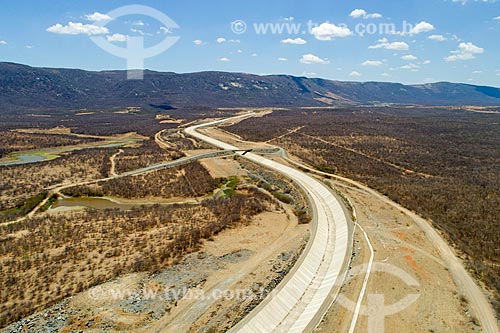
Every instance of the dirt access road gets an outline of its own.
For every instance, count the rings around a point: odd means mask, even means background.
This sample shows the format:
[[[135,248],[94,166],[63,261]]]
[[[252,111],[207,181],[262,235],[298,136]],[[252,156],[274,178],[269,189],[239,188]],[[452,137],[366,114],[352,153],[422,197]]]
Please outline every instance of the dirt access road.
[[[447,269],[451,273],[454,282],[458,291],[464,296],[468,303],[468,307],[477,319],[484,332],[495,333],[500,332],[494,311],[484,292],[467,271],[460,260],[452,249],[436,230],[432,226],[429,221],[426,220],[413,212],[394,202],[387,197],[368,187],[360,183],[347,178],[334,175],[315,170],[304,164],[288,159],[293,165],[306,169],[315,174],[330,177],[350,185],[367,193],[374,198],[394,208],[408,216],[425,234],[427,240],[431,242],[444,262]]]
[[[344,187],[342,192],[351,193],[355,203],[362,211],[370,202],[374,208],[360,214],[368,222],[373,223],[374,217],[382,209],[393,210],[392,215],[381,217],[373,228],[367,227],[369,236],[374,242],[376,260],[391,260],[392,253],[387,251],[387,241],[399,244],[392,248],[401,252],[401,266],[407,265],[412,270],[417,272],[417,277],[424,277],[420,282],[424,284],[420,290],[422,294],[421,303],[413,308],[413,314],[417,313],[412,327],[429,327],[420,331],[478,331],[499,333],[498,323],[491,305],[484,292],[466,270],[462,262],[444,239],[433,227],[431,223],[367,186],[352,180],[318,171],[300,162],[298,158],[290,159],[283,153],[281,158],[295,167],[301,168],[319,176],[336,180],[338,185]],[[249,145],[236,135],[216,129],[208,129],[203,132],[235,145]],[[336,326],[331,326],[324,332],[330,332],[332,328],[341,331],[348,331],[352,316],[349,311]],[[370,279],[368,292],[382,289],[386,282],[375,274]],[[365,249],[358,251],[358,256],[367,258],[367,244],[363,240],[363,235],[358,234],[356,240]],[[361,283],[354,278],[348,283],[357,285],[356,291],[351,296],[355,300],[361,288]],[[400,228],[403,232],[381,234],[380,229],[392,227],[396,229]],[[394,225],[394,221],[401,220],[401,216],[405,217],[409,229]],[[409,320],[399,316],[401,330],[408,329]],[[423,320],[419,315],[426,312],[424,308],[433,309],[433,313]],[[355,196],[362,193],[370,199],[361,199]],[[388,254],[385,258],[380,258],[384,253]],[[361,327],[367,326],[362,320]],[[359,263],[367,262],[360,259]],[[254,146],[258,143],[250,143]],[[408,318],[408,312],[404,313]]]

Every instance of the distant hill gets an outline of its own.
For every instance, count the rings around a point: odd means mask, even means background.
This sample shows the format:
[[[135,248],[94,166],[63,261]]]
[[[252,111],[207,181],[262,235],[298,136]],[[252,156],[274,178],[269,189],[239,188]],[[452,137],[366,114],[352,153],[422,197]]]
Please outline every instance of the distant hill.
[[[500,105],[500,88],[450,83],[438,83],[419,85],[404,85],[396,83],[366,82],[347,82],[283,75],[261,76],[241,73],[205,72],[182,74],[163,72],[146,71],[144,81],[136,81],[126,80],[126,71],[104,71],[98,72],[70,69],[36,68],[18,64],[0,62],[0,111],[24,108],[58,108],[69,109],[118,107],[135,106],[160,108],[166,108],[199,105],[204,106],[230,107],[295,106],[315,106],[384,103],[435,105]]]

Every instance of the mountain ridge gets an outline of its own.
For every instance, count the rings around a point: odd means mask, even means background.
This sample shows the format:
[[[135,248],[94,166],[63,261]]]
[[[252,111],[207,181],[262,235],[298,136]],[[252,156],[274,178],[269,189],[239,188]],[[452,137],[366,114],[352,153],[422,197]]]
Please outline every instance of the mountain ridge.
[[[283,74],[259,76],[254,74],[211,71],[188,73],[161,72],[146,70],[143,81],[126,80],[126,70],[87,71],[82,69],[48,68],[35,67],[8,62],[0,62],[0,107],[5,110],[20,108],[32,109],[45,108],[79,109],[90,108],[105,108],[135,106],[157,108],[183,107],[196,105],[216,107],[313,106],[375,104],[459,105],[500,105],[500,88],[459,83],[442,82],[408,85],[399,83],[368,81],[364,82],[330,80]]]

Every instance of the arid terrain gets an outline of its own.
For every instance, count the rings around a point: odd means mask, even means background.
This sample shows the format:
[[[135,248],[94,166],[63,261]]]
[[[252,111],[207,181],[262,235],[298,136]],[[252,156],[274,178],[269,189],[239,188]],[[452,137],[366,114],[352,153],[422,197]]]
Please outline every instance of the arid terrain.
[[[313,213],[302,190],[280,175],[235,155],[195,159],[218,150],[187,136],[181,130],[199,118],[231,115],[231,110],[204,110],[179,119],[177,109],[149,119],[158,132],[138,134],[137,141],[116,147],[74,150],[48,161],[0,167],[2,175],[0,216],[4,222],[19,222],[0,225],[1,313],[3,332],[35,331],[134,332],[163,331],[215,332],[228,330],[260,303],[290,272],[308,242]],[[484,282],[482,286],[494,305],[498,303],[496,265],[495,211],[489,205],[449,199],[468,196],[495,201],[496,127],[484,114],[452,111],[457,120],[436,124],[443,110],[413,110],[411,115],[402,110],[327,110],[303,109],[285,110],[260,109],[258,116],[219,128],[203,129],[199,132],[245,149],[267,149],[277,146],[285,149],[262,155],[307,172],[292,161],[308,165],[324,174],[315,176],[341,198],[356,223],[351,264],[339,295],[318,326],[317,332],[346,332],[356,319],[356,331],[366,331],[372,324],[369,319],[377,295],[383,295],[386,306],[397,302],[409,295],[417,295],[416,299],[386,316],[383,322],[388,331],[408,330],[413,332],[482,331],[474,310],[456,283],[447,263],[418,220],[397,204],[407,207],[425,217],[450,241],[475,277]],[[110,134],[106,131],[82,135],[86,130],[53,128],[49,130],[0,132],[7,142],[18,141],[20,135],[27,135],[23,142],[5,153],[94,143]],[[194,161],[123,177],[119,174],[191,156]],[[469,135],[465,150],[457,152],[452,145],[456,128]],[[362,182],[388,196],[383,200],[361,186],[325,174],[345,176]],[[479,126],[490,135],[479,139],[474,126]],[[232,294],[220,295],[220,291],[247,293],[241,299]],[[28,218],[22,218],[36,206],[37,212]],[[362,304],[359,314],[353,315],[356,303]],[[371,275],[366,275],[367,264],[373,265]],[[113,209],[99,200],[111,201]],[[155,127],[159,122],[167,128]]]
[[[0,5],[0,333],[483,333],[500,333],[500,23],[500,0],[314,1],[157,1],[47,1],[2,1]]]
[[[327,110],[301,109],[274,112],[271,116],[246,120],[228,129],[249,140],[265,140],[286,149],[291,156],[296,156],[318,170],[344,176],[361,182],[377,190],[396,202],[428,219],[453,244],[470,271],[484,283],[498,312],[500,308],[500,279],[498,267],[500,237],[499,192],[499,147],[498,115],[473,113],[451,108],[363,108],[350,110],[338,109]]]
[[[187,138],[180,132],[169,132],[145,141],[119,148],[78,150],[49,161],[3,167],[2,215],[6,222],[23,216],[47,196],[47,189],[66,184],[36,215],[16,223],[1,225],[2,297],[2,326],[40,310],[47,309],[26,322],[22,321],[5,330],[18,329],[44,331],[58,330],[69,331],[78,328],[109,330],[133,330],[171,322],[174,313],[195,318],[191,323],[194,329],[231,327],[258,303],[286,274],[297,258],[308,237],[307,225],[299,224],[295,212],[306,207],[303,197],[279,177],[233,158],[218,158],[192,162],[185,165],[122,178],[113,178],[124,172],[207,152],[203,144]],[[120,289],[126,283],[126,290],[140,291],[151,284],[163,291],[180,290],[187,292],[236,289],[254,293],[253,297],[227,299],[218,297],[207,299],[203,307],[194,312],[188,303],[180,302],[183,294],[172,300],[158,299],[152,306],[146,299],[141,306],[134,303],[124,308],[124,299],[113,300],[89,299],[87,290],[103,289],[113,286]],[[69,131],[60,129],[32,131],[39,135],[50,135],[57,146],[62,146]],[[122,203],[123,208],[108,209],[92,202],[102,199]],[[58,206],[57,197],[79,200],[82,206]],[[34,144],[17,149],[52,148],[38,145]],[[18,132],[10,131],[4,135],[17,140]],[[204,316],[208,313],[219,313],[217,319]],[[82,182],[91,182],[87,185],[69,186]],[[61,315],[61,306],[70,308]],[[105,311],[100,307],[106,302]]]

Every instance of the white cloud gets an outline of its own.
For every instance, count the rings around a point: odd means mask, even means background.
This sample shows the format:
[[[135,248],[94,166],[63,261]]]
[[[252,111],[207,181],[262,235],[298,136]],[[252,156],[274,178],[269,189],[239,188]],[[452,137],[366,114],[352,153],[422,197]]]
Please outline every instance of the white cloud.
[[[407,43],[403,42],[394,42],[390,43],[386,43],[388,44],[382,47],[389,50],[409,50],[409,46]]]
[[[132,22],[132,25],[135,26],[145,26],[145,23],[143,21],[139,20],[137,21]]]
[[[199,46],[204,44],[204,41],[199,39],[193,41],[194,44]]]
[[[460,43],[457,50],[450,52],[453,54],[445,58],[445,61],[450,62],[456,61],[459,60],[469,60],[474,59],[476,54],[480,54],[484,53],[484,49],[473,44],[473,43],[469,42],[467,43],[464,42]]]
[[[460,4],[464,5],[470,1],[476,2],[489,3],[494,3],[498,1],[499,0],[452,0],[452,2],[458,3],[462,3]]]
[[[430,23],[423,21],[416,25],[410,30],[410,34],[418,34],[428,32],[436,29],[435,28],[431,23]]]
[[[415,61],[419,59],[416,56],[412,55],[404,55],[406,56],[402,56],[401,59],[409,61]]]
[[[500,16],[496,16],[498,17],[492,18],[495,20],[500,20]]]
[[[390,74],[386,73],[382,73],[381,76],[384,77],[390,77]]]
[[[367,13],[366,10],[362,9],[354,9],[349,15],[350,17],[355,18],[374,19],[382,18],[383,17],[381,14],[377,13]]]
[[[326,59],[323,59],[313,54],[304,54],[300,60],[301,63],[306,64],[327,64],[331,63]]]
[[[4,40],[0,40],[0,45],[7,45],[8,43]]]
[[[227,40],[226,38],[220,37],[216,39],[216,42],[220,44],[228,42],[226,43],[235,43],[239,44],[241,41],[238,39],[231,39]]]
[[[284,61],[282,62],[288,61],[288,59],[283,57],[278,58],[278,61]]]
[[[348,28],[339,26],[325,22],[318,26],[311,29],[311,32],[318,40],[327,41],[331,40],[335,38],[343,38],[353,35],[352,31]]]
[[[352,71],[349,75],[349,76],[354,77],[358,77],[362,76],[362,74],[356,71]]]
[[[458,54],[445,57],[445,61],[449,62],[453,62],[459,60],[471,60],[475,58],[476,57],[472,54],[464,53],[462,54]]]
[[[54,25],[46,29],[46,31],[58,34],[63,34],[76,35],[80,34],[93,35],[108,34],[109,30],[105,27],[102,27],[90,24],[86,24],[70,22],[65,26],[58,24]]]
[[[307,43],[307,41],[301,38],[297,38],[293,39],[292,38],[288,38],[280,41],[282,42],[280,43],[287,44],[291,44],[302,45]]]
[[[256,53],[251,54],[252,57],[256,57],[259,55]]]
[[[85,15],[85,19],[95,22],[102,21],[112,20],[113,19],[109,16],[108,15],[97,12],[92,13],[94,14],[89,14]]]
[[[412,63],[411,63],[407,65],[405,65],[400,67],[400,69],[416,70],[421,67],[420,66],[416,64]]]
[[[121,34],[114,34],[106,37],[107,40],[111,42],[123,42],[127,41],[128,37],[128,36]]]
[[[427,65],[431,63],[431,61],[430,60],[426,60],[421,64],[426,65]]]
[[[302,75],[305,76],[314,76],[318,74],[315,72],[302,72]]]
[[[484,72],[481,70],[476,70],[471,73],[473,74],[481,74]]]
[[[31,49],[35,46],[29,45],[25,45],[25,48],[30,49]]]
[[[383,39],[378,40],[378,44],[370,46],[369,45],[369,49],[376,49],[383,48],[389,50],[397,50],[402,51],[409,50],[409,46],[407,43],[403,42],[388,42],[387,38],[383,38]]]
[[[357,18],[364,17],[368,14],[367,13],[365,10],[361,9],[354,9],[349,15],[350,17]]]
[[[428,39],[440,42],[443,42],[447,40],[447,38],[441,35],[432,35],[428,37]]]
[[[219,58],[219,61],[224,62],[229,62],[230,60],[230,59],[226,57],[221,57],[223,58]]]
[[[377,67],[382,65],[383,63],[382,61],[378,61],[368,60],[364,62],[363,61],[362,66],[372,66]]]

